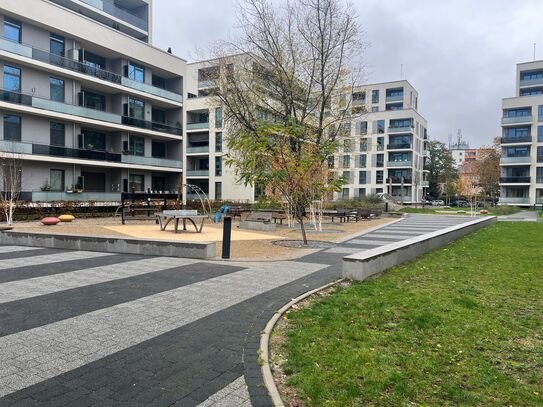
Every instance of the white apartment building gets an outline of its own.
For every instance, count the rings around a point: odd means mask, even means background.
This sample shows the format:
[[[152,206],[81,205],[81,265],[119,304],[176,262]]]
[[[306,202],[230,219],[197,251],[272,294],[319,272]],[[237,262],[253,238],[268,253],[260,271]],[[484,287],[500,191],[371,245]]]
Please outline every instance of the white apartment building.
[[[537,204],[543,204],[543,60],[517,64],[516,77],[516,96],[511,98],[503,98],[502,103],[503,114],[502,121],[502,132],[501,143],[502,155],[500,163],[501,171],[500,185],[501,190],[499,203],[522,206],[531,206]]]
[[[353,94],[353,109],[364,107],[365,112],[350,127],[350,135],[342,140],[342,147],[335,158],[334,166],[347,182],[341,193],[335,193],[335,199],[349,199],[379,193],[388,193],[398,200],[408,204],[420,202],[426,194],[425,190],[428,186],[427,175],[425,168],[425,158],[430,156],[424,145],[428,139],[427,130],[427,122],[418,112],[418,93],[407,80],[370,84],[357,89]]]
[[[150,45],[152,1],[148,0],[1,0],[0,5],[0,151],[17,153],[23,159],[22,182],[23,197],[35,201],[76,200],[119,201],[121,191],[176,191],[182,178],[184,75],[186,68],[185,61]]]

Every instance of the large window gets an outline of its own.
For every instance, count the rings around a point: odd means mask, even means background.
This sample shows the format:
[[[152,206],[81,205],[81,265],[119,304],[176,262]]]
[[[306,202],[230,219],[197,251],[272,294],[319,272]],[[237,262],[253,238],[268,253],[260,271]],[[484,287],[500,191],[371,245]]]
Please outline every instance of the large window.
[[[65,145],[65,125],[62,123],[55,122],[51,122],[50,125],[50,145],[53,146],[59,146],[64,147]]]
[[[143,83],[145,80],[145,69],[143,66],[136,64],[132,62],[129,62],[128,67],[128,78],[135,81]]]
[[[379,103],[379,90],[372,90],[372,103]]]
[[[81,147],[84,149],[91,150],[106,151],[106,134],[98,132],[91,130],[86,130],[86,129],[82,131],[83,135],[83,144]]]
[[[382,184],[384,179],[384,175],[383,177],[384,172],[382,170],[378,170],[377,172],[376,170],[376,183],[378,184]]]
[[[537,131],[537,141],[539,142],[543,142],[543,126],[538,126]]]
[[[21,117],[16,115],[10,115],[4,114],[4,130],[3,139],[7,141],[11,141],[20,142],[21,140]]]
[[[18,92],[18,94],[21,90],[21,70],[18,68],[6,65],[4,65],[4,69],[3,71],[4,75],[3,80],[3,88],[5,91]]]
[[[215,133],[215,152],[222,152],[222,145],[223,141],[222,136],[222,132],[219,132]]]
[[[377,133],[381,134],[385,132],[385,121],[383,120],[376,120],[378,121],[374,122],[374,126],[376,123],[376,129],[374,129]]]
[[[128,116],[139,120],[144,120],[145,116],[145,102],[141,100],[130,98],[129,97],[128,110]]]
[[[367,158],[366,154],[361,154],[359,157],[359,168],[366,168],[367,162]]]
[[[531,116],[531,108],[521,108],[523,109],[518,109],[504,110],[504,117],[524,117]]]
[[[518,128],[507,128],[505,131],[505,137],[508,138],[514,139],[518,138],[522,138],[529,137],[530,135],[530,127],[520,127]]]
[[[4,38],[16,42],[21,43],[22,39],[22,27],[20,22],[16,20],[11,19],[7,17],[4,17]]]
[[[520,96],[532,96],[539,95],[543,94],[543,88],[539,87],[535,88],[523,89],[520,90]]]
[[[166,80],[163,78],[156,75],[152,75],[152,85],[159,88],[164,89],[166,89]]]
[[[64,170],[55,169],[51,169],[50,172],[50,177],[49,184],[52,192],[53,191],[58,191],[56,192],[64,191],[64,182],[65,178],[64,174]]]
[[[144,191],[144,175],[138,174],[130,174],[129,179],[129,192],[135,191],[139,192]]]
[[[367,182],[367,172],[365,171],[359,171],[359,184],[366,184]]]
[[[85,107],[97,110],[104,111],[106,110],[106,97],[103,95],[92,92],[85,91],[84,94],[84,99],[83,104]]]
[[[88,67],[98,69],[105,69],[106,65],[106,61],[105,58],[87,51],[84,52],[85,63]]]
[[[152,121],[156,123],[166,124],[166,113],[164,110],[152,108]]]
[[[530,155],[530,147],[508,147],[506,148],[505,149],[505,156],[508,157],[529,157]]]
[[[222,198],[222,182],[215,182],[215,200],[221,200]]]
[[[219,107],[215,109],[215,127],[218,128],[222,128],[222,108]]]
[[[145,142],[144,137],[136,136],[130,136],[129,141],[129,152],[131,155],[144,156],[145,154]]]
[[[367,134],[367,131],[368,125],[367,121],[362,121],[357,124],[358,133],[359,135],[363,135]]]
[[[218,156],[220,157],[215,157],[215,176],[222,176],[222,157]]]
[[[523,71],[525,72],[521,72],[520,75],[521,80],[525,80],[542,79],[543,77],[543,71]]]
[[[49,78],[50,86],[50,98],[52,101],[63,102],[65,101],[65,89],[64,80],[51,77]]]
[[[345,168],[350,168],[350,157],[349,155],[345,155],[343,156],[342,167]]]
[[[166,154],[166,145],[164,142],[152,141],[152,157],[159,158],[165,158]]]
[[[397,152],[392,153],[392,151],[389,155],[390,161],[395,162],[407,162],[410,160],[409,155],[409,153],[399,152],[395,153]]]
[[[413,123],[412,119],[398,119],[394,120],[390,120],[390,127],[393,128],[411,128],[413,127]]]
[[[50,36],[50,53],[59,56],[64,57],[65,53],[65,41],[64,37],[51,33]]]

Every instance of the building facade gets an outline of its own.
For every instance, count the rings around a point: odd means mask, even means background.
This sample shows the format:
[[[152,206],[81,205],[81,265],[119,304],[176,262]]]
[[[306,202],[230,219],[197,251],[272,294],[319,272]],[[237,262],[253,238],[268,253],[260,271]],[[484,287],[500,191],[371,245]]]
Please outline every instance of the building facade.
[[[24,198],[36,201],[69,200],[113,201],[120,199],[120,191],[175,191],[182,180],[184,76],[186,65],[184,60],[151,46],[151,0],[35,0],[29,1],[3,0],[0,5],[0,82],[2,86],[0,102],[0,151],[17,154],[22,160],[22,189]]]
[[[501,171],[500,186],[500,204],[506,204],[522,206],[532,206],[536,204],[543,204],[543,60],[517,64],[516,77],[516,96],[502,99],[503,116],[501,120],[502,130],[502,136],[500,140],[502,155],[500,162]]]
[[[353,92],[352,105],[354,110],[360,109],[364,112],[350,125],[349,134],[342,139],[342,146],[335,158],[334,166],[347,182],[340,193],[335,194],[335,199],[350,199],[378,193],[388,193],[401,202],[408,204],[420,202],[426,194],[425,190],[428,186],[425,162],[429,154],[425,147],[428,139],[427,122],[418,112],[418,93],[407,80],[366,85]]]

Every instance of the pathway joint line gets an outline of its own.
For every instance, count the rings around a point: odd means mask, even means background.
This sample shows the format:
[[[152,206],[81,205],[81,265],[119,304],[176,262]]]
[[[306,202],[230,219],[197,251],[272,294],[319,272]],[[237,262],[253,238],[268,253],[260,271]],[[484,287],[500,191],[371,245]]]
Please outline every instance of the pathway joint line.
[[[282,400],[279,392],[275,383],[269,362],[269,340],[272,332],[279,318],[294,305],[308,297],[318,292],[338,284],[346,280],[344,277],[340,279],[317,288],[309,291],[293,299],[278,310],[268,322],[261,336],[259,352],[263,363],[261,367],[264,383],[273,402],[274,406],[279,407],[286,407]]]

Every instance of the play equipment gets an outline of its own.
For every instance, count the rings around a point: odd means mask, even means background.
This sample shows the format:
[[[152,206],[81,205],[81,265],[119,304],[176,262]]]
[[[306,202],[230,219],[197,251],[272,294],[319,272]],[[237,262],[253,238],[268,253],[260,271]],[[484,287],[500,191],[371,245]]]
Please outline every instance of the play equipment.
[[[213,222],[215,223],[219,223],[221,220],[222,214],[227,214],[229,207],[228,205],[222,205],[219,209],[215,214],[213,218]]]
[[[65,223],[69,223],[73,221],[76,218],[73,215],[65,214],[58,217],[59,221]]]
[[[183,184],[183,186],[187,188],[187,195],[188,193],[188,189],[189,189],[197,196],[197,200],[199,200],[202,206],[202,213],[205,213],[211,220],[211,213],[212,211],[210,202],[207,195],[199,186],[191,184]]]
[[[41,220],[41,223],[46,226],[50,226],[57,225],[60,221],[60,219],[55,217],[46,217]]]

